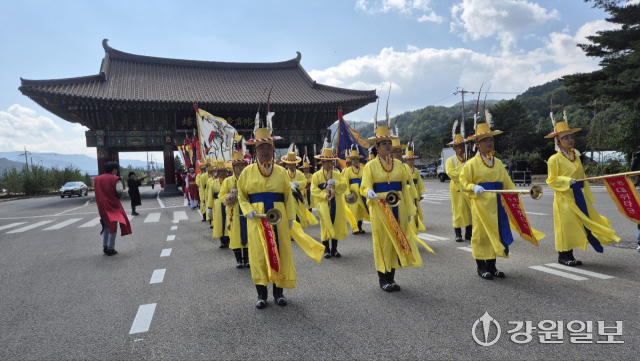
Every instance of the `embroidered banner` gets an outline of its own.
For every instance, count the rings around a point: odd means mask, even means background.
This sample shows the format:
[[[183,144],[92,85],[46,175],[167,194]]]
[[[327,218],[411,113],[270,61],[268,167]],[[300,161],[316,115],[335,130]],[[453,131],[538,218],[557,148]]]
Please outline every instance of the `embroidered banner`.
[[[265,249],[267,256],[267,260],[269,264],[269,280],[274,283],[281,279],[280,270],[280,261],[277,244],[276,244],[274,232],[272,225],[268,223],[266,219],[260,217],[259,222],[259,230],[261,231],[261,235],[264,242]]]
[[[398,253],[400,253],[407,259],[411,261],[415,261],[410,245],[403,230],[402,229],[391,208],[383,198],[379,202],[384,215],[386,219],[386,224],[390,232],[393,236],[393,241],[395,241],[397,247]]]
[[[604,178],[606,187],[611,197],[616,204],[620,212],[633,222],[640,224],[640,200],[634,186],[633,182],[627,176],[617,176],[619,177]]]
[[[514,229],[519,233],[522,238],[537,246],[538,246],[538,241],[535,236],[521,203],[520,194],[515,194],[504,193],[499,195],[502,200],[502,204]]]

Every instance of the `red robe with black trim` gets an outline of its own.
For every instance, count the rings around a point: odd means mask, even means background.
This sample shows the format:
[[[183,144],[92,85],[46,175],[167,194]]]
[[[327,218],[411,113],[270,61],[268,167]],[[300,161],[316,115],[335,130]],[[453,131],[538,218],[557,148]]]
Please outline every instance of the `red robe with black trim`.
[[[189,173],[186,177],[186,181],[188,182],[188,191],[189,201],[193,200],[197,201],[199,198],[199,194],[198,187],[196,181],[196,175],[194,172],[193,174]]]
[[[117,231],[117,226],[115,222],[120,222],[121,236],[125,236],[132,233],[129,220],[116,194],[116,183],[121,180],[119,177],[110,173],[106,173],[94,178],[95,196],[99,214],[102,219],[108,221],[109,225],[109,233],[113,233]],[[101,235],[104,230],[104,225],[100,233]]]

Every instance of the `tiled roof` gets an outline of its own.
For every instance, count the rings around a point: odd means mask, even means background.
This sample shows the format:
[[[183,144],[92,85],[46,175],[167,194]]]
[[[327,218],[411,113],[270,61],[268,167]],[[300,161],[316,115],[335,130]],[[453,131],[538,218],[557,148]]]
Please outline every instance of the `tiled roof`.
[[[103,42],[105,53],[99,74],[90,76],[63,79],[45,80],[32,80],[22,79],[20,90],[26,95],[52,96],[83,100],[147,103],[187,103],[243,105],[265,103],[265,90],[273,86],[271,97],[271,105],[340,105],[346,103],[370,103],[377,99],[375,90],[364,91],[337,88],[315,83],[300,64],[301,55],[288,61],[272,63],[232,63],[199,61],[159,58],[129,54],[110,48],[106,38]]]

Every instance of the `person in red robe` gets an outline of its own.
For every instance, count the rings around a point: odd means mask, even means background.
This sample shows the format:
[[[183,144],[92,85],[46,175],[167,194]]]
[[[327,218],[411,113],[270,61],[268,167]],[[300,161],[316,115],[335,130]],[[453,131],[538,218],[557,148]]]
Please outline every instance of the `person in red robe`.
[[[188,198],[190,205],[191,209],[198,209],[198,204],[199,194],[198,187],[196,183],[196,176],[195,169],[192,165],[189,169],[189,172],[185,178],[186,182],[186,188],[188,191]]]
[[[94,178],[95,197],[102,227],[100,234],[103,235],[103,251],[108,257],[119,253],[114,249],[117,232],[117,224],[120,223],[121,236],[125,236],[132,233],[130,224],[127,216],[119,199],[123,198],[123,184],[121,179],[117,176],[120,165],[116,162],[108,162],[103,165],[105,173]]]

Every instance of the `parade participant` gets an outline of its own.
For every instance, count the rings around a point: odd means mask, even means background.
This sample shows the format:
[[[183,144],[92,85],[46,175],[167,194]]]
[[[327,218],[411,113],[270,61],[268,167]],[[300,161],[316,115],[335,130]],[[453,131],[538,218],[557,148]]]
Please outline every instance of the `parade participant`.
[[[119,165],[117,162],[108,162],[104,164],[104,173],[94,178],[94,186],[96,203],[100,217],[100,222],[102,227],[100,233],[103,237],[103,251],[108,257],[118,253],[115,249],[115,241],[117,234],[117,225],[120,224],[121,236],[125,236],[132,233],[129,221],[120,201],[124,195],[122,180],[118,177]]]
[[[314,175],[310,171],[313,167],[310,163],[308,158],[306,154],[304,156],[303,165],[299,167],[301,168],[306,181],[305,191],[304,194],[308,208],[309,213],[311,213],[311,209],[315,207],[315,203],[313,197],[311,197],[311,193],[310,189],[311,183],[311,177]]]
[[[210,171],[208,166],[209,178],[205,186],[205,198],[207,219],[209,222],[209,228],[213,229],[214,214],[213,214],[215,202],[214,195],[214,184],[218,177],[218,172],[219,168],[216,159],[211,159]]]
[[[269,282],[273,283],[273,294],[276,304],[286,307],[287,301],[283,293],[283,288],[291,289],[295,288],[297,278],[292,255],[291,244],[292,237],[302,249],[316,261],[320,262],[323,246],[304,234],[299,224],[295,224],[295,200],[291,193],[289,177],[285,169],[274,164],[275,152],[274,141],[282,138],[272,134],[271,118],[274,113],[267,112],[267,128],[260,128],[259,112],[256,116],[256,125],[254,132],[254,138],[244,143],[255,147],[256,163],[249,165],[242,173],[237,181],[239,205],[247,218],[249,254],[252,278],[258,294],[256,308],[261,309],[265,308],[268,294],[267,286]],[[260,216],[273,209],[279,210],[282,218],[278,224],[273,226]]]
[[[553,138],[556,144],[557,153],[551,156],[548,161],[548,176],[547,183],[554,191],[554,201],[553,205],[555,240],[556,249],[559,253],[558,262],[567,266],[581,266],[582,262],[574,258],[573,249],[578,247],[585,251],[588,243],[600,254],[604,251],[602,245],[621,241],[612,228],[608,219],[599,215],[592,205],[594,200],[588,181],[576,182],[576,179],[582,179],[586,178],[579,154],[574,148],[574,139],[573,134],[581,130],[581,128],[570,128],[563,108],[563,121],[556,123],[552,111],[551,117],[555,130],[544,138]]]
[[[353,145],[351,149],[351,154],[345,157],[349,166],[343,171],[343,175],[347,183],[348,181],[350,194],[347,192],[346,198],[353,197],[357,200],[355,203],[348,205],[357,223],[357,229],[353,230],[353,234],[364,234],[365,232],[362,226],[363,221],[369,221],[369,211],[366,202],[366,198],[360,195],[359,189],[361,184],[362,174],[360,166],[360,159],[365,157],[359,155],[359,152],[356,145]]]
[[[226,207],[227,219],[227,227],[230,239],[229,247],[233,250],[236,261],[236,268],[240,269],[250,267],[248,248],[247,220],[238,204],[238,198],[237,183],[238,179],[246,165],[243,151],[235,151],[231,160],[227,164],[232,164],[233,173],[225,179],[222,183],[219,194],[219,199],[223,200]]]
[[[288,149],[288,154],[282,157],[281,160],[285,165],[290,182],[292,193],[296,201],[296,220],[303,228],[307,228],[308,218],[311,224],[313,225],[317,224],[317,221],[313,215],[307,210],[307,206],[305,202],[305,197],[302,192],[306,189],[307,183],[307,179],[301,171],[297,170],[297,164],[302,160],[297,154],[297,149],[293,142]]]
[[[462,189],[470,193],[473,222],[471,245],[473,258],[476,260],[478,276],[490,280],[494,277],[505,278],[505,273],[496,269],[496,256],[508,258],[509,246],[514,240],[510,229],[510,219],[503,205],[501,195],[493,192],[484,192],[488,190],[514,190],[515,186],[508,175],[502,162],[494,156],[494,136],[503,133],[498,130],[492,132],[490,113],[485,110],[486,123],[477,124],[474,128],[476,133],[467,140],[475,140],[478,151],[475,157],[469,159],[463,167],[459,177]],[[529,241],[537,246],[537,240],[544,238],[544,234],[534,230],[535,238]]]
[[[131,215],[136,216],[140,214],[136,212],[135,207],[141,205],[141,198],[139,188],[141,186],[141,182],[139,176],[136,180],[135,175],[137,174],[134,172],[129,172],[127,183],[129,190],[129,194],[131,201],[132,212]]]
[[[206,162],[201,164],[200,169],[200,173],[196,177],[196,182],[198,186],[198,190],[200,210],[202,217],[202,221],[205,222],[206,220],[206,204],[205,200],[206,188],[206,183],[208,179],[207,168],[210,162]]]
[[[185,179],[189,203],[191,209],[195,210],[198,206],[198,197],[199,199],[198,187],[196,183],[196,179],[195,168],[192,166],[189,167],[189,172],[186,176]]]
[[[226,179],[228,172],[227,163],[222,159],[217,159],[218,177],[214,181],[212,185],[213,201],[213,231],[212,238],[220,238],[220,248],[225,248],[229,247],[230,240],[229,235],[229,231],[227,227],[227,211],[226,206],[224,203],[224,199],[219,197],[219,193],[221,189],[222,182]]]
[[[447,145],[452,145],[455,152],[453,156],[447,159],[445,168],[447,176],[451,179],[450,184],[450,194],[452,206],[452,219],[456,242],[462,242],[462,227],[465,227],[465,234],[464,239],[471,240],[472,234],[472,228],[470,216],[471,214],[471,200],[466,192],[458,192],[462,189],[459,178],[462,167],[466,164],[465,145],[466,140],[464,139],[463,135],[456,132],[458,121],[454,122],[452,134],[452,141]]]
[[[419,171],[414,167],[415,159],[420,157],[414,155],[414,146],[413,139],[411,139],[407,147],[407,149],[403,158],[405,161],[405,167],[412,181],[411,182],[414,188],[415,196],[413,202],[416,209],[416,213],[413,224],[417,230],[426,231],[426,229],[423,223],[423,214],[420,202],[423,198],[423,194],[425,191],[424,185]]]
[[[337,156],[333,152],[329,143],[325,140],[324,147],[320,155],[316,155],[315,158],[321,160],[323,168],[315,173],[312,178],[311,190],[311,194],[314,199],[320,220],[321,230],[321,237],[322,243],[325,247],[324,258],[341,257],[337,249],[338,241],[348,237],[344,195],[348,192],[349,187],[347,181],[340,172],[334,167]]]
[[[392,148],[392,140],[398,138],[391,135],[387,126],[377,126],[377,115],[374,119],[375,136],[366,140],[374,143],[378,156],[366,164],[363,170],[362,183],[360,189],[360,195],[368,197],[367,205],[369,210],[373,241],[373,250],[376,268],[378,275],[380,288],[387,292],[400,291],[401,287],[395,283],[395,270],[405,267],[422,267],[422,259],[417,247],[417,238],[410,228],[411,217],[415,215],[415,207],[411,201],[405,201],[413,199],[413,190],[408,182],[410,178],[401,162],[391,156]],[[395,206],[391,206],[384,201],[385,197],[389,191],[397,191],[400,195],[401,201]],[[433,252],[427,246],[423,244],[428,251]]]

